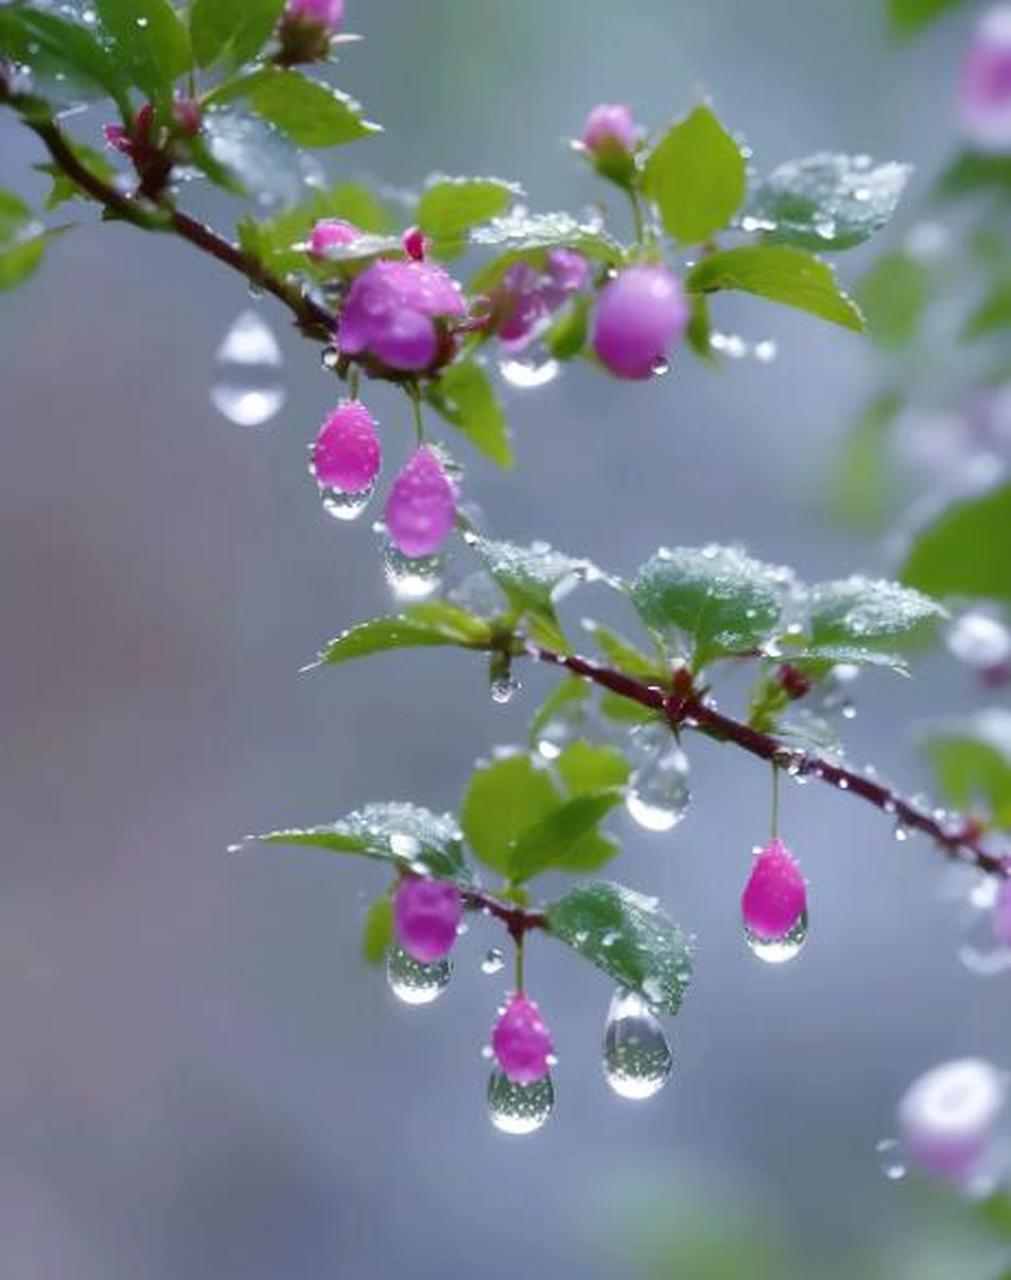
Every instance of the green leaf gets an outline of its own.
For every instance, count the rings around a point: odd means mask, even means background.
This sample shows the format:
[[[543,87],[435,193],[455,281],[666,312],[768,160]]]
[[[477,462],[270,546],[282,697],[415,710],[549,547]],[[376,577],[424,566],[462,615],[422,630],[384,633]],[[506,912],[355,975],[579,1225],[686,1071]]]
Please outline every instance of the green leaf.
[[[45,210],[50,211],[75,198],[91,199],[90,194],[76,184],[56,162],[46,162],[35,166],[39,171],[47,174],[52,179],[52,187],[45,203]],[[116,171],[114,167],[103,154],[85,145],[66,139],[78,162],[93,175],[104,181],[109,182],[115,177]]]
[[[978,712],[968,720],[943,723],[928,731],[923,740],[924,749],[937,777],[939,788],[946,802],[961,808],[984,802],[994,822],[1000,827],[1011,827],[1011,712],[1001,708],[992,708]]]
[[[821,318],[858,332],[864,330],[864,321],[856,305],[840,288],[834,274],[827,264],[806,251],[783,245],[760,245],[735,248],[714,253],[703,258],[689,273],[687,280],[689,290],[705,293],[728,289],[742,291],[809,312]]]
[[[454,882],[464,887],[471,885],[472,877],[464,859],[461,831],[451,815],[439,815],[411,803],[385,802],[370,804],[332,823],[316,827],[273,831],[250,838],[269,843],[281,843],[358,855],[391,863],[400,867]]]
[[[639,993],[656,1010],[676,1015],[691,977],[691,950],[685,934],[651,899],[618,884],[602,881],[578,886],[548,908],[549,927],[554,934],[622,986]]]
[[[824,251],[847,249],[866,240],[891,219],[912,172],[911,166],[893,162],[874,166],[868,156],[822,152],[800,159],[788,161],[775,168],[754,192],[747,211],[766,239]]]
[[[992,1193],[978,1204],[978,1218],[988,1228],[1004,1239],[1011,1240],[1011,1192],[1002,1189]],[[1008,1280],[1011,1272],[1004,1274],[1003,1280]]]
[[[440,177],[430,181],[421,195],[417,211],[417,222],[423,232],[437,242],[464,242],[471,228],[502,214],[516,197],[522,195],[522,187],[496,178],[456,178]]]
[[[961,152],[943,174],[937,183],[937,193],[941,198],[948,199],[974,196],[981,193],[991,193],[1000,197],[1011,197],[1011,156],[970,151]]]
[[[691,348],[702,358],[711,360],[715,357],[712,345],[712,330],[708,299],[705,294],[691,294],[690,299],[691,310],[686,330],[686,338]]]
[[[381,964],[394,937],[393,906],[389,897],[385,895],[374,900],[364,918],[362,936],[362,957],[369,965],[376,966]]]
[[[507,469],[513,466],[514,460],[509,437],[508,423],[485,371],[473,361],[463,360],[448,365],[437,380],[428,389],[427,398],[442,416],[462,433],[478,451],[490,458],[499,466]]]
[[[850,646],[857,650],[865,649],[885,651],[889,654],[923,642],[933,636],[937,624],[948,615],[941,605],[921,592],[890,581],[869,579],[858,574],[846,579],[817,584],[811,589],[810,600],[811,636],[815,645]]]
[[[561,716],[574,719],[581,718],[584,704],[590,700],[590,689],[586,682],[574,677],[563,680],[551,690],[531,720],[529,732],[529,739],[532,746],[536,746],[542,732],[552,721]]]
[[[708,107],[700,106],[671,128],[652,150],[646,161],[643,177],[644,190],[658,205],[664,227],[671,236],[685,244],[701,244],[726,226],[743,202],[746,186],[745,160],[739,146]]]
[[[238,232],[242,247],[276,272],[283,275],[303,271],[316,265],[306,256],[306,243],[312,228],[318,220],[331,218],[345,220],[368,234],[367,246],[382,245],[375,251],[400,250],[400,242],[385,235],[394,227],[388,210],[366,186],[356,183],[341,182],[327,190],[314,193],[310,199],[269,219],[257,221],[248,217],[240,222]],[[332,275],[332,268],[324,264],[318,273]]]
[[[31,209],[14,193],[0,190],[0,291],[15,287],[29,277],[37,268],[44,254],[47,236],[41,224],[34,219]]]
[[[381,127],[362,118],[360,105],[348,96],[321,83],[307,78],[295,70],[266,67],[221,85],[209,95],[208,101],[218,103],[247,98],[253,110],[288,135],[295,142],[306,147],[327,147],[345,144],[381,131]]]
[[[983,301],[969,319],[963,330],[963,338],[973,339],[1004,331],[1011,328],[1011,278],[998,281],[993,285]]]
[[[274,30],[285,4],[285,0],[193,0],[190,12],[190,29],[197,66],[206,67],[225,53],[233,64],[243,63],[257,53]]]
[[[721,655],[745,652],[759,648],[780,629],[788,593],[796,587],[790,570],[756,561],[737,548],[711,544],[701,548],[661,549],[639,570],[631,588],[632,602],[646,626],[669,640],[673,629],[681,633],[692,643],[696,668]]]
[[[566,307],[559,312],[541,338],[552,358],[562,361],[570,360],[581,353],[584,348],[588,334],[591,299],[587,294],[577,297]]]
[[[869,647],[865,645],[833,643],[814,643],[801,641],[795,646],[788,643],[794,637],[786,637],[781,646],[781,658],[820,677],[832,667],[840,664],[863,666],[874,666],[889,669],[899,674],[908,675],[908,666],[904,658],[898,653]]]
[[[946,11],[959,7],[966,0],[887,0],[888,12],[891,26],[895,34],[904,37],[914,34]]]
[[[588,258],[607,263],[624,261],[624,250],[602,227],[598,221],[581,223],[565,213],[531,214],[519,208],[506,215],[475,228],[470,239],[475,246],[501,250],[500,254],[476,272],[471,282],[471,292],[478,294],[494,289],[512,265],[519,261],[524,261],[543,269],[550,249],[566,248],[578,251]]]
[[[903,400],[898,392],[888,390],[877,395],[865,408],[855,423],[846,434],[830,487],[829,498],[833,512],[838,519],[860,528],[878,528],[888,515],[889,488],[886,467],[888,434],[903,406]]]
[[[1007,552],[1011,541],[1011,482],[980,496],[950,505],[918,535],[913,544],[902,573],[902,581],[936,597],[957,596],[989,598],[1011,602],[1011,555]]]
[[[621,801],[621,793],[614,788],[595,792],[580,794],[554,809],[518,836],[509,855],[508,864],[509,878],[516,883],[521,883],[546,870],[584,871],[594,869],[614,855],[617,847],[598,834],[598,823]]]
[[[110,40],[116,64],[129,76],[130,80],[152,100],[165,102],[170,98],[174,81],[191,67],[192,54],[188,30],[168,0],[94,0],[102,28]]]
[[[622,788],[628,781],[630,768],[627,760],[618,749],[603,743],[593,743],[583,739],[578,739],[563,750],[555,762],[555,766],[570,793],[574,795],[601,792],[609,788]]]
[[[507,542],[479,539],[473,544],[477,553],[514,608],[531,620],[531,634],[537,642],[568,651],[568,646],[555,614],[554,603],[565,590],[595,571],[588,560],[579,560],[554,550],[546,542],[523,546]]]
[[[128,81],[112,57],[86,29],[53,13],[37,10],[21,4],[0,8],[0,51],[6,58],[27,65],[44,74],[60,74],[76,86],[106,94],[114,99],[124,119],[130,116]]]
[[[896,350],[908,346],[918,334],[921,322],[930,297],[931,275],[926,265],[902,251],[882,256],[860,282],[856,295],[871,337],[883,347]]]
[[[649,678],[663,678],[665,674],[658,659],[644,654],[618,633],[592,620],[586,619],[583,623],[583,628],[592,638],[607,659],[624,673]]]
[[[547,771],[538,767],[526,754],[514,754],[499,759],[475,771],[463,801],[460,818],[463,830],[474,854],[482,862],[505,876],[509,874],[512,849],[517,838],[559,806],[560,797]]]
[[[387,650],[420,647],[453,646],[485,649],[491,640],[491,630],[487,623],[446,602],[439,601],[412,606],[401,615],[379,618],[350,627],[327,645],[313,665],[334,665]]]
[[[634,701],[606,690],[600,697],[599,704],[602,714],[613,723],[624,726],[646,724],[654,721],[658,718],[656,712]]]

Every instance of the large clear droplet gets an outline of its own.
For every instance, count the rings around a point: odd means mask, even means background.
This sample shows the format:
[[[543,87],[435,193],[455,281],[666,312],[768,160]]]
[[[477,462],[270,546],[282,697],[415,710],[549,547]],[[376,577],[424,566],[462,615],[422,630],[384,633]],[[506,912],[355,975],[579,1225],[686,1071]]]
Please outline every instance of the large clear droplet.
[[[502,377],[511,386],[521,389],[535,389],[548,385],[558,376],[561,367],[558,361],[551,357],[544,359],[525,358],[521,359],[508,359],[500,362],[499,369]]]
[[[626,798],[627,810],[636,823],[646,830],[660,833],[669,831],[683,819],[690,805],[691,795],[688,779],[689,767],[687,758],[666,725],[645,725],[634,734],[632,742],[632,754],[635,762]]]
[[[659,1020],[639,994],[620,988],[612,998],[605,1027],[603,1063],[605,1077],[611,1089],[622,1098],[642,1101],[653,1096],[667,1083],[672,1067],[672,1055],[664,1030]]]
[[[804,911],[790,930],[784,935],[778,938],[764,938],[745,928],[745,935],[747,943],[754,955],[765,963],[780,964],[791,960],[799,953],[805,942],[808,930],[808,913]]]
[[[375,490],[375,482],[366,489],[355,493],[332,488],[321,486],[320,491],[324,511],[335,520],[346,522],[355,520],[365,511]]]
[[[424,1005],[432,1003],[444,991],[450,980],[452,969],[451,963],[447,958],[431,964],[425,964],[413,958],[400,945],[394,945],[388,953],[387,968],[387,978],[390,989],[399,1000],[408,1005]]]
[[[503,705],[510,703],[521,688],[521,683],[515,675],[509,674],[498,676],[492,679],[489,686],[491,698],[495,703]]]
[[[540,1129],[548,1119],[554,1105],[554,1091],[550,1075],[545,1075],[542,1079],[531,1084],[520,1084],[512,1081],[497,1067],[490,1076],[487,1094],[489,1116],[494,1127],[504,1133],[515,1135],[525,1135]]]
[[[493,975],[501,972],[505,964],[505,957],[503,951],[499,948],[493,947],[488,950],[481,963],[481,969],[484,974],[489,975]]]
[[[956,659],[974,670],[982,672],[995,671],[1011,663],[1011,633],[999,618],[988,612],[976,609],[968,611],[959,616],[950,626],[946,635],[947,646]]]
[[[390,541],[384,547],[384,575],[396,600],[420,600],[428,597],[437,591],[441,584],[443,565],[443,557],[439,554],[414,558],[406,556]]]
[[[210,394],[211,403],[224,416],[237,425],[251,427],[264,425],[280,411],[286,401],[286,391],[278,376],[282,361],[281,351],[273,332],[255,311],[245,310],[237,317],[226,333],[215,354],[218,373]]]

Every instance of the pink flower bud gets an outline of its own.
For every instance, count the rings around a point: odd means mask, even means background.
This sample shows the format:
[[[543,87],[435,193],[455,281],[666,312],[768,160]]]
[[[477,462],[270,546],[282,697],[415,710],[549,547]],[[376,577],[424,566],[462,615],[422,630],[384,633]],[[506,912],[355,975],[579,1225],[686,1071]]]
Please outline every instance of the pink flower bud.
[[[321,486],[349,493],[360,493],[370,489],[380,468],[381,452],[375,421],[364,405],[357,401],[344,401],[326,418],[313,447],[313,468],[316,479]]]
[[[963,67],[959,95],[959,110],[964,131],[971,142],[982,150],[997,152],[1011,152],[1011,4],[993,6],[983,16],[977,27],[973,42]]]
[[[492,1032],[492,1048],[497,1062],[509,1080],[518,1084],[532,1084],[544,1078],[548,1073],[553,1047],[551,1034],[539,1011],[538,1006],[520,991],[511,995],[504,1011],[499,1018]]]
[[[339,219],[323,219],[316,222],[310,234],[308,249],[309,254],[314,257],[325,258],[329,248],[351,244],[361,236],[361,230],[349,222]]]
[[[585,123],[582,141],[588,151],[595,154],[611,149],[631,152],[637,147],[642,132],[635,123],[630,106],[614,104],[599,104],[592,109]]]
[[[382,260],[375,263],[355,279],[342,308],[336,336],[341,353],[353,356],[369,353],[391,368],[406,371],[422,370],[431,365],[440,349],[440,333],[436,320],[465,314],[464,300],[454,280],[439,267],[423,262]]]
[[[394,904],[394,925],[398,943],[416,960],[425,964],[431,964],[444,958],[453,947],[463,912],[462,896],[456,886],[447,882],[422,878],[414,875],[403,878],[397,889]]]
[[[949,1062],[929,1070],[912,1084],[899,1103],[897,1116],[901,1141],[906,1158],[924,1173],[957,1184],[967,1183],[980,1168],[986,1157],[999,1119],[1007,1102],[1007,1081],[1005,1075],[982,1059],[966,1058]]]
[[[345,5],[345,0],[288,0],[286,15],[290,18],[318,23],[332,34],[337,32],[343,20]]]
[[[393,542],[402,553],[412,558],[430,555],[439,550],[452,529],[455,521],[455,496],[453,488],[433,450],[423,447],[414,452],[395,479],[388,495],[386,507],[386,524]]]
[[[601,289],[596,310],[593,341],[597,355],[612,373],[626,379],[647,379],[660,368],[670,345],[682,337],[689,318],[689,305],[678,280],[666,267],[658,265],[641,265],[625,269]]]
[[[799,868],[786,845],[780,839],[772,839],[758,854],[742,896],[742,915],[745,928],[751,936],[763,941],[777,940],[785,937],[798,924],[806,909],[806,885]]]
[[[200,103],[193,99],[184,97],[178,97],[173,100],[172,109],[173,117],[181,133],[186,137],[192,138],[197,136],[200,130],[202,117]]]
[[[107,146],[125,154],[129,153],[131,146],[129,135],[122,125],[112,123],[103,125],[103,135]]]
[[[1011,879],[1005,877],[1000,883],[992,911],[992,924],[993,934],[999,943],[1011,947]]]
[[[429,242],[418,226],[412,226],[405,230],[402,237],[403,248],[408,257],[421,263],[427,257]]]

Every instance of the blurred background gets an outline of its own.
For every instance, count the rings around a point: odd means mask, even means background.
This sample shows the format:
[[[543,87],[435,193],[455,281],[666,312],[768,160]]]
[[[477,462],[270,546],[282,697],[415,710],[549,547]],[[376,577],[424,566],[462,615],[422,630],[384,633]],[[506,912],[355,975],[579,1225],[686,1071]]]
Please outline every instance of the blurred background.
[[[756,963],[739,936],[738,897],[753,845],[767,829],[768,771],[710,743],[693,747],[695,808],[672,835],[651,837],[623,818],[620,879],[660,896],[698,940],[697,982],[672,1032],[676,1078],[652,1104],[614,1099],[600,1071],[600,1035],[610,992],[601,975],[545,940],[530,948],[527,978],[557,1036],[556,1115],[538,1136],[518,1141],[492,1130],[484,1114],[484,1044],[505,980],[479,971],[492,935],[476,924],[461,945],[451,991],[431,1010],[402,1008],[358,958],[360,916],[383,880],[377,868],[299,852],[225,854],[243,832],[330,819],[369,799],[410,798],[436,809],[455,805],[473,760],[494,742],[518,741],[547,681],[535,671],[510,707],[492,704],[482,664],[450,651],[380,657],[357,668],[298,676],[298,668],[338,629],[390,607],[368,519],[338,527],[321,512],[305,468],[307,446],[335,387],[278,309],[181,244],[98,223],[89,208],[28,287],[0,299],[0,588],[4,597],[1,786],[6,848],[0,909],[0,1271],[11,1280],[309,1280],[325,1277],[671,1277],[916,1276],[918,1280],[992,1280],[999,1261],[954,1208],[882,1176],[875,1152],[907,1081],[934,1062],[969,1052],[1008,1061],[1007,987],[959,968],[957,924],[938,857],[918,841],[897,844],[883,816],[816,786],[785,794],[782,824],[812,883],[812,932],[802,958],[779,970]],[[629,101],[643,120],[661,124],[705,91],[765,167],[825,147],[915,162],[911,206],[950,153],[955,76],[974,12],[947,18],[902,49],[889,43],[879,0],[577,3],[573,0],[349,0],[347,25],[367,39],[344,53],[338,79],[388,131],[339,154],[340,174],[415,189],[430,171],[498,174],[524,183],[534,209],[579,208],[602,193],[564,146],[597,100]],[[737,541],[812,578],[890,569],[885,545],[834,529],[823,513],[826,478],[844,426],[870,390],[869,356],[856,336],[756,302],[722,300],[720,326],[778,343],[775,362],[732,361],[719,373],[688,359],[654,384],[628,387],[576,368],[537,393],[505,388],[520,460],[510,476],[468,456],[467,489],[500,536],[547,539],[625,573],[663,542]],[[862,676],[850,750],[914,790],[925,781],[906,727],[979,698],[966,673],[938,654],[909,682]],[[252,306],[276,330],[287,404],[265,428],[240,428],[211,407],[215,349],[237,313]],[[4,117],[0,153],[5,182],[36,196],[38,148]],[[393,455],[408,440],[401,401],[373,393]],[[194,186],[191,205],[226,226],[228,203]]]

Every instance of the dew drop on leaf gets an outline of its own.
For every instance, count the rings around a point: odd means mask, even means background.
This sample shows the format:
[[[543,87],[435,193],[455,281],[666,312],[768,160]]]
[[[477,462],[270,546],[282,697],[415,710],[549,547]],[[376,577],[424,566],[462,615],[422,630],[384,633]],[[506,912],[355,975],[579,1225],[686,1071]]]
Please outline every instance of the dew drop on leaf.
[[[393,946],[389,951],[387,963],[387,980],[391,991],[398,1000],[409,1005],[429,1005],[442,994],[449,982],[452,970],[451,963],[447,958],[431,964],[425,964],[413,958],[401,946]]]
[[[280,411],[286,401],[286,391],[278,376],[282,361],[280,348],[272,330],[255,311],[245,310],[237,317],[225,334],[215,354],[216,377],[210,393],[211,403],[225,418],[239,426],[252,427],[264,425]]]
[[[668,1081],[672,1066],[672,1055],[662,1024],[639,994],[619,987],[612,998],[605,1026],[603,1057],[604,1074],[609,1086],[618,1095],[629,1100],[643,1100],[654,1096]]]
[[[520,1084],[512,1081],[499,1069],[494,1069],[489,1079],[487,1095],[489,1117],[494,1127],[500,1131],[512,1135],[524,1135],[532,1133],[541,1128],[550,1116],[554,1102],[554,1091],[550,1073],[532,1084]]]

